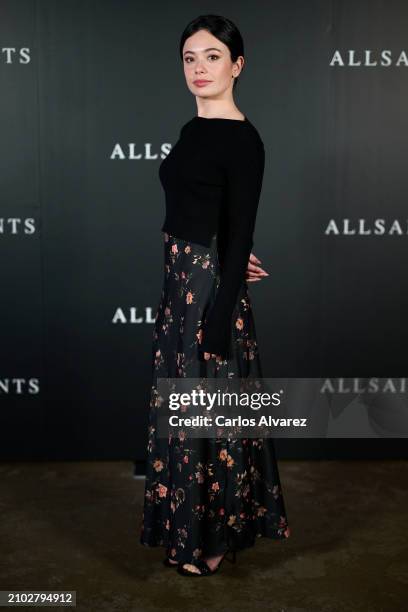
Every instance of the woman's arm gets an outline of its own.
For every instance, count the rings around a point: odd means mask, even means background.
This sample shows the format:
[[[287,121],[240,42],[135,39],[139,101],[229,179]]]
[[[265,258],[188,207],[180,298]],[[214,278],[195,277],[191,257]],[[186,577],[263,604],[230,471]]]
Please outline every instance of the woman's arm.
[[[265,155],[263,143],[255,133],[246,132],[243,138],[231,148],[226,165],[227,190],[226,201],[225,245],[223,259],[220,263],[220,282],[214,304],[210,310],[202,327],[203,337],[200,348],[205,352],[226,357],[230,341],[232,313],[238,298],[239,291],[244,281],[249,258],[253,244],[253,235],[262,185],[265,163]]]

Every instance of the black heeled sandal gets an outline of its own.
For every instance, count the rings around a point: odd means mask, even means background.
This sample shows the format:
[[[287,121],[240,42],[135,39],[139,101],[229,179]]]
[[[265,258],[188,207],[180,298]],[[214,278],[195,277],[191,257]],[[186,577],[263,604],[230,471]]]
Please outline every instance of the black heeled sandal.
[[[171,563],[169,559],[167,557],[163,560],[163,564],[167,567],[173,567],[177,568],[179,564],[178,562],[174,563]]]
[[[230,553],[232,554],[231,559],[226,559],[228,560],[232,563],[236,563],[236,551],[234,550],[229,550],[225,553],[224,557],[225,556]]]
[[[181,574],[185,576],[196,576],[198,577],[212,575],[216,573],[219,569],[224,559],[228,560],[232,563],[236,563],[236,551],[232,550],[228,550],[224,555],[218,564],[214,569],[211,569],[205,561],[201,558],[196,561],[192,564],[180,563],[177,571]],[[185,565],[193,565],[199,569],[200,573],[187,569],[183,567]],[[227,558],[228,553],[232,553],[232,558],[230,559]]]

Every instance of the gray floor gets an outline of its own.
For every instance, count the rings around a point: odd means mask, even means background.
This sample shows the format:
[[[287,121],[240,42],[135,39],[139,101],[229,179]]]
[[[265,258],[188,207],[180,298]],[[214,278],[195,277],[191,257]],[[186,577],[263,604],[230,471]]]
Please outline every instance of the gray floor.
[[[77,611],[116,611],[203,610],[229,612],[233,610],[269,610],[280,612],[403,612],[408,610],[408,462],[340,462],[280,461],[279,465],[292,535],[287,541],[259,539],[255,547],[239,554],[236,566],[225,561],[218,574],[201,579],[182,577],[174,570],[161,566],[164,550],[143,547],[138,543],[144,480],[133,478],[131,462],[95,462],[34,464],[14,463],[0,465],[0,540],[0,589],[77,590]]]

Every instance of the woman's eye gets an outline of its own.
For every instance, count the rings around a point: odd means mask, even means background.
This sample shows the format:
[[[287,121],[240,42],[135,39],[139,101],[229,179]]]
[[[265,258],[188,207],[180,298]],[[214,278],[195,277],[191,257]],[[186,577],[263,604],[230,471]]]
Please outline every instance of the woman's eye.
[[[193,62],[193,58],[191,57],[186,57],[185,59],[186,63],[192,63],[188,60],[192,60]],[[215,55],[211,55],[207,57],[211,58],[215,58],[216,60],[219,59],[219,56]]]

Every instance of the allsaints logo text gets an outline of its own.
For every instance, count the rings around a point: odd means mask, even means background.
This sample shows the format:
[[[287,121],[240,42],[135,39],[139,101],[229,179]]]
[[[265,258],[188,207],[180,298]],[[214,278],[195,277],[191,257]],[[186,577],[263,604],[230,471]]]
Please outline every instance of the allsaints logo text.
[[[145,307],[144,312],[144,316],[137,316],[137,307],[130,307],[126,314],[124,308],[118,307],[112,319],[112,323],[123,323],[121,324],[130,323],[134,323],[138,324],[143,323],[155,323],[155,317],[152,316],[152,307]]]
[[[26,64],[31,61],[30,54],[30,48],[23,47],[18,49],[14,47],[1,47],[1,55],[3,63],[8,64],[18,63],[22,64]]]
[[[0,217],[0,234],[18,234],[22,233],[27,234],[34,234],[36,229],[35,226],[35,219],[31,218],[27,218],[23,219],[22,218],[12,217],[6,218]]]
[[[376,219],[369,221],[363,218],[356,220],[346,218],[340,220],[330,219],[324,233],[327,235],[342,235],[346,236],[357,235],[408,235],[408,220],[400,220],[396,219],[387,222],[385,219]]]
[[[118,159],[122,160],[126,159],[137,160],[149,160],[164,159],[171,149],[171,143],[163,143],[160,148],[160,152],[156,153],[152,152],[152,143],[145,143],[137,147],[136,143],[129,143],[126,145],[121,145],[120,143],[116,143],[113,148],[110,159]]]
[[[384,67],[395,66],[399,67],[401,66],[408,67],[408,58],[407,54],[404,50],[397,53],[398,54],[393,54],[391,50],[383,50],[379,51],[369,50],[360,51],[354,50],[347,50],[345,51],[335,50],[330,61],[330,66],[342,66],[357,67],[362,66],[367,67],[386,66]]]

